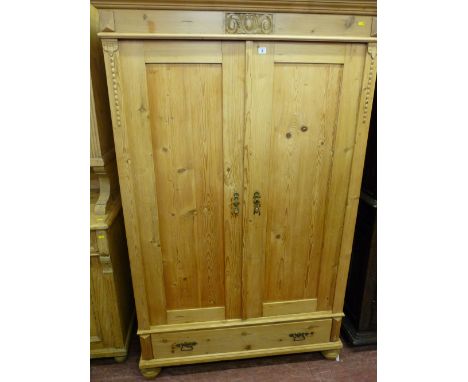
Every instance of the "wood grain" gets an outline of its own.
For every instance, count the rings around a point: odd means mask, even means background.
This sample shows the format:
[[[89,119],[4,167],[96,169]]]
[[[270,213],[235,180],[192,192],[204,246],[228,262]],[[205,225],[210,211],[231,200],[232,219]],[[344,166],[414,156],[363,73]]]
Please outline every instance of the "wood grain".
[[[334,143],[338,105],[342,83],[342,66],[330,64],[275,64],[273,99],[273,134],[268,175],[269,181],[268,190],[270,197],[267,228],[265,297],[266,301],[296,300],[306,298],[316,298],[320,259],[326,209],[326,203]]]
[[[222,63],[223,59],[223,54],[221,48],[221,42],[201,41],[196,43],[189,41],[182,41],[175,43],[172,41],[159,41],[155,42],[149,41],[145,44],[145,63],[152,63]]]
[[[100,32],[99,37],[108,39],[115,38],[129,40],[195,40],[200,41],[204,40],[219,41],[266,41],[272,41],[271,35],[259,34],[260,35],[250,34],[243,35],[241,34],[200,34],[178,33],[143,33],[121,32],[112,33]],[[347,36],[321,35],[274,35],[274,41],[288,41],[311,42],[341,42],[370,43],[378,41],[376,37]]]
[[[114,143],[113,139],[111,119],[105,72],[103,53],[98,36],[99,28],[99,13],[92,5],[90,8],[90,72],[91,76],[90,80],[90,108],[91,112],[90,125],[91,148],[90,157],[91,166],[103,166],[110,161],[114,160]]]
[[[223,179],[222,136],[222,66],[217,64],[148,64],[147,69],[150,103],[150,111],[154,151],[158,201],[160,206],[160,227],[166,295],[168,309],[182,309],[224,305]]]
[[[223,64],[223,149],[224,171],[224,217],[225,285],[226,319],[240,318],[242,314],[241,298],[242,280],[242,234],[243,209],[240,205],[238,215],[233,215],[232,211],[233,195],[237,192],[242,205],[244,200],[243,183],[244,168],[243,157],[244,131],[245,122],[244,117],[245,111],[244,107],[245,95],[245,42],[222,42]]]
[[[225,317],[225,307],[211,307],[207,308],[186,309],[174,310],[167,310],[167,320],[168,324],[175,324],[196,322],[213,321],[223,320]]]
[[[180,10],[187,9],[218,10],[223,10],[227,9],[241,11],[261,11],[319,13],[332,14],[353,14],[376,15],[377,11],[377,0],[314,0],[310,1],[298,0],[237,0],[192,0],[188,1],[176,0],[166,0],[162,1],[148,0],[129,1],[127,0],[90,0],[97,8],[150,9],[176,9]]]
[[[368,16],[274,13],[273,35],[229,35],[224,33],[224,11],[142,9],[111,9],[105,18],[108,31],[102,33],[113,122],[139,322],[145,355],[139,365],[146,370],[167,365],[317,350],[332,358],[341,346],[338,335],[361,172],[367,129],[370,97],[375,77],[375,46],[367,44],[376,42],[374,20]],[[310,339],[307,334],[284,332],[284,328],[302,328],[307,320],[324,320],[323,339],[304,345],[286,343],[285,339]],[[239,192],[240,210],[237,215],[231,212],[234,192]],[[260,215],[254,213],[253,196],[256,191],[261,195]],[[198,342],[193,351],[176,345],[184,341]],[[94,324],[94,339],[101,338]],[[265,54],[260,54],[258,47],[266,48]],[[149,351],[149,337],[154,345]],[[93,246],[100,243],[96,236]]]
[[[353,238],[359,200],[366,148],[370,120],[376,80],[377,64],[377,48],[375,44],[369,44],[365,58],[365,63],[363,76],[363,80],[360,85],[361,89],[359,111],[357,119],[357,123],[353,161],[351,169],[349,190],[348,191],[344,225],[342,237],[338,267],[337,272],[337,278],[333,301],[333,312],[342,311],[343,306],[352,248]]]
[[[342,318],[333,318],[332,320],[332,324],[330,336],[330,341],[333,342],[338,341],[340,337],[340,331],[342,320]]]
[[[93,246],[90,258],[90,358],[123,356],[127,354],[129,335],[133,325],[132,319],[134,311],[129,267],[122,214],[120,204],[114,204],[110,215],[112,219],[107,220],[107,226],[103,229],[92,229]],[[93,216],[94,207],[91,202],[90,209]]]
[[[312,44],[308,44],[293,42],[277,42],[275,45],[275,57],[274,59],[275,63],[293,63],[338,64],[343,64],[344,62],[346,50],[346,45],[333,43]]]
[[[268,206],[268,180],[264,173],[269,165],[270,138],[271,134],[272,112],[274,53],[274,43],[262,43],[262,47],[266,47],[266,54],[260,55],[256,52],[260,44],[249,41],[246,44],[246,85],[245,118],[244,167],[244,191],[243,228],[244,232],[243,241],[242,300],[243,318],[257,317],[262,315],[262,306],[264,290],[264,271],[267,211],[265,207],[261,208],[261,214],[254,215],[252,198],[255,192],[261,192],[261,202],[264,206]]]
[[[318,285],[318,310],[326,310],[331,309],[333,302],[333,297],[338,266],[345,211],[356,132],[357,116],[364,64],[366,46],[361,44],[348,44],[347,51],[343,72],[343,85],[341,93],[337,130],[335,141],[334,155],[328,194],[327,208],[322,252],[320,264],[320,273]]]
[[[136,202],[134,198],[133,169],[130,157],[125,117],[126,113],[122,98],[122,84],[119,46],[117,40],[102,40],[103,47],[109,95],[111,102],[111,112],[119,175],[121,188],[122,202],[126,227],[126,233],[132,276],[132,280],[139,326],[142,329],[150,327],[150,320],[149,315],[145,281],[143,276],[144,270],[141,254],[141,247],[139,239],[139,228],[137,218],[137,213]]]
[[[316,311],[317,303],[317,299],[303,299],[301,300],[295,300],[283,301],[271,302],[263,303],[263,316],[267,317],[270,316],[286,315],[302,313],[307,312],[312,312]]]
[[[276,347],[297,346],[328,342],[331,328],[331,319],[266,325],[252,327],[246,326],[239,328],[230,328],[214,330],[207,330],[179,333],[164,333],[152,335],[153,347],[158,358],[168,358],[186,356],[206,355],[220,353],[226,353],[247,350],[271,349]],[[184,342],[192,344],[193,350],[182,350],[176,345]],[[293,334],[299,335],[294,338]]]
[[[300,345],[279,347],[275,347],[266,349],[252,350],[247,350],[224,353],[219,353],[189,356],[184,355],[179,357],[160,359],[156,358],[152,360],[146,361],[140,359],[139,366],[143,374],[145,369],[157,366],[171,366],[211,362],[216,362],[226,360],[235,360],[260,357],[266,357],[278,355],[302,353],[318,351],[326,352],[329,350],[333,350],[335,354],[339,354],[339,351],[343,346],[340,340],[336,342],[326,342],[307,345]]]
[[[126,122],[132,128],[128,128],[125,134],[127,139],[129,158],[132,168],[133,187],[134,197],[137,201],[135,218],[138,222],[138,234],[140,238],[141,256],[144,272],[138,276],[145,279],[146,292],[151,298],[147,300],[151,324],[164,323],[166,319],[165,309],[166,305],[162,267],[162,258],[160,236],[160,224],[158,212],[157,193],[153,160],[153,148],[151,142],[152,134],[149,116],[149,105],[145,63],[143,59],[144,55],[144,44],[140,42],[125,42],[119,42],[122,73],[122,81],[123,91],[126,96],[125,102]]]
[[[152,344],[151,337],[150,335],[140,335],[141,358],[143,360],[150,360],[154,357]]]

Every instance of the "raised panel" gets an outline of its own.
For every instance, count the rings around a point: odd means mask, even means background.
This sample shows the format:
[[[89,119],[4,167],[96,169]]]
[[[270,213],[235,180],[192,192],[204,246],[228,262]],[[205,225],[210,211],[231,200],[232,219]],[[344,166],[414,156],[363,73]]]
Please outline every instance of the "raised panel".
[[[342,79],[342,65],[330,64],[287,64],[277,63],[274,70],[273,113],[272,135],[270,150],[270,166],[268,171],[269,185],[267,191],[269,195],[267,230],[265,294],[265,301],[292,300],[317,297],[317,293],[328,190],[336,129]]]
[[[197,322],[208,321],[217,321],[225,319],[225,307],[210,307],[208,308],[187,309],[173,310],[167,310],[167,320],[168,324],[176,324]]]
[[[330,64],[332,63],[343,64],[345,59],[346,49],[346,45],[340,44],[317,43],[315,44],[300,42],[294,43],[291,42],[287,43],[276,43],[275,46],[275,58],[274,56],[275,63],[323,63]]]
[[[147,42],[145,45],[145,62],[150,63],[222,63],[222,55],[221,42],[208,42],[200,41],[196,43],[186,41],[182,41],[175,43],[172,41],[160,41],[158,42]]]
[[[167,309],[183,309],[224,305],[223,190],[222,82],[222,66],[218,64],[147,64],[147,74],[149,111],[154,157],[154,164],[159,212],[159,222]]]
[[[302,299],[300,300],[291,300],[285,301],[267,302],[263,303],[263,316],[267,317],[270,316],[275,316],[293,314],[298,314],[308,312],[315,312],[317,305],[317,299]]]

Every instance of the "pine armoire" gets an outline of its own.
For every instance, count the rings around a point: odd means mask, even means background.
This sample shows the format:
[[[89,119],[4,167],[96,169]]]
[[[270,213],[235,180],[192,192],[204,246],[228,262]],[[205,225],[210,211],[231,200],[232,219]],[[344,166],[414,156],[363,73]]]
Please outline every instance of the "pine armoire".
[[[375,0],[346,1],[194,0],[140,1],[94,0],[100,14],[100,34],[104,53],[115,144],[141,346],[140,370],[146,377],[155,377],[163,366],[303,352],[321,351],[326,358],[335,359],[343,345],[339,338],[344,298],[376,75],[376,4]]]

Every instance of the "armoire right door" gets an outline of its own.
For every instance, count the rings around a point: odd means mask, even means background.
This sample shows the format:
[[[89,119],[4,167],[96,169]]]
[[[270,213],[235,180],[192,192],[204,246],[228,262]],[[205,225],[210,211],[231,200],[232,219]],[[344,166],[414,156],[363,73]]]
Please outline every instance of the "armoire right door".
[[[332,311],[341,241],[355,140],[358,112],[367,47],[363,44],[247,41],[246,46],[246,115],[244,157],[244,193],[245,197],[242,287],[244,318],[304,313]]]

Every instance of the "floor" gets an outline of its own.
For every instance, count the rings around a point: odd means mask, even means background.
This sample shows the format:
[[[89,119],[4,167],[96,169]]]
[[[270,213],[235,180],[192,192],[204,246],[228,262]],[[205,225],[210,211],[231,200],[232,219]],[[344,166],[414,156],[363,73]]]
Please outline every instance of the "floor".
[[[242,360],[217,362],[204,364],[169,367],[164,368],[155,380],[159,382],[190,382],[194,381],[211,382],[260,382],[264,381],[273,382],[277,381],[300,382],[304,381],[311,382],[375,382],[377,378],[377,353],[376,346],[368,346],[353,348],[344,343],[344,348],[341,353],[339,362],[325,360],[320,353],[309,353]],[[91,360],[91,382],[105,382],[148,381],[139,372],[138,363],[140,348],[137,336],[132,339],[127,360],[120,364],[111,359],[97,359]]]

